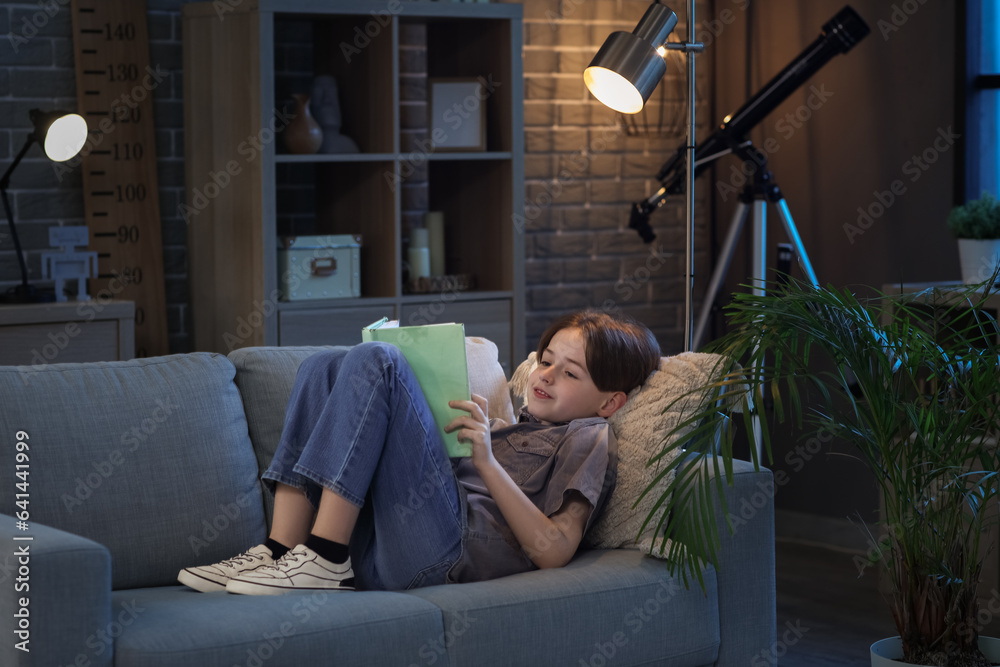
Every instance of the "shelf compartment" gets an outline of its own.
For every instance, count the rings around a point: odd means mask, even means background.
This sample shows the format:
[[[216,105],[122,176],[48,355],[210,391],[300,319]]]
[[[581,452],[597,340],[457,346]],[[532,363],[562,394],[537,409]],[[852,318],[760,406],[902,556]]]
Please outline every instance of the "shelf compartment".
[[[361,291],[362,297],[393,297],[397,295],[397,258],[395,196],[387,174],[394,174],[395,164],[391,161],[373,162],[308,162],[277,165],[277,237],[339,234],[362,235],[362,246],[360,251]]]
[[[331,75],[336,78],[343,121],[341,132],[355,140],[362,153],[398,153],[397,88],[386,83],[396,80],[395,51],[397,24],[392,20],[373,36],[364,31],[372,22],[372,15],[367,14],[327,17],[315,21],[316,75]],[[371,41],[365,44],[359,34]]]
[[[339,108],[342,116],[340,132],[354,140],[363,154],[390,154],[398,151],[395,111],[397,94],[394,86],[386,86],[384,82],[393,80],[396,66],[393,53],[396,24],[393,20],[372,36],[363,32],[372,19],[369,14],[341,15],[275,14],[275,107],[288,109],[292,93],[311,93],[314,77],[322,75],[333,75],[337,82]],[[288,155],[279,143],[278,158]]]
[[[393,297],[399,294],[401,282],[397,223],[398,195],[394,190],[395,162],[357,163],[333,163],[318,163],[312,166],[315,172],[316,234],[362,234],[362,246],[360,254],[362,297]]]
[[[485,91],[487,151],[513,151],[512,113],[512,97],[514,93],[513,73],[511,67],[511,38],[510,23],[502,20],[453,18],[445,19],[427,19],[427,78],[446,78],[463,77],[478,78],[483,82]]]
[[[476,276],[476,292],[514,290],[513,260],[515,227],[512,214],[512,164],[508,161],[451,160],[428,162],[428,209],[444,211],[446,274],[472,273]]]

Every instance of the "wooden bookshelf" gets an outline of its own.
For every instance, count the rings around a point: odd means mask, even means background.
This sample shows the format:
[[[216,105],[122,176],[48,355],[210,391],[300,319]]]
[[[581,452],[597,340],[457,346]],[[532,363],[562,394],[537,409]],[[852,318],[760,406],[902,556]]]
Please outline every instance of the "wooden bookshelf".
[[[188,236],[195,350],[224,351],[254,345],[352,344],[360,341],[360,327],[386,315],[404,323],[464,321],[468,335],[484,335],[497,343],[507,372],[524,357],[523,229],[515,223],[524,208],[522,29],[520,4],[402,2],[397,0],[263,0],[238,5],[220,17],[216,2],[183,4],[186,174],[188,206],[233,160],[240,169],[197,210],[189,211]],[[472,77],[500,83],[485,97],[487,150],[473,153],[429,151],[404,127],[401,109],[401,32],[426,34],[426,77]],[[296,234],[361,234],[361,297],[286,303],[278,296],[277,238],[291,230]],[[279,131],[287,90],[322,74],[334,75],[338,83],[343,132],[359,144],[359,154],[292,155],[283,152]],[[426,191],[426,210],[444,210],[447,272],[474,274],[474,290],[432,294],[407,294],[403,272],[409,221],[417,217],[402,193],[415,178]],[[311,52],[311,65],[292,72],[282,40],[302,33],[303,22],[310,28],[296,52]]]

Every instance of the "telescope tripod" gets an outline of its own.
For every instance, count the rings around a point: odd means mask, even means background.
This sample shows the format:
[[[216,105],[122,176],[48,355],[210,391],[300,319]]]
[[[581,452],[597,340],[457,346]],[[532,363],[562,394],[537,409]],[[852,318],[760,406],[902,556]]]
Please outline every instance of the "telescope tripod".
[[[786,233],[793,246],[806,277],[817,288],[819,283],[786,202],[779,188],[773,181],[773,175],[766,167],[766,157],[757,152],[753,165],[755,170],[753,182],[746,184],[739,197],[739,204],[734,214],[709,284],[695,330],[691,349],[698,350],[714,303],[730,265],[737,242],[745,224],[749,211],[753,210],[753,248],[752,275],[755,294],[763,294],[763,282],[766,276],[767,255],[766,232],[767,203],[774,204],[782,221]]]

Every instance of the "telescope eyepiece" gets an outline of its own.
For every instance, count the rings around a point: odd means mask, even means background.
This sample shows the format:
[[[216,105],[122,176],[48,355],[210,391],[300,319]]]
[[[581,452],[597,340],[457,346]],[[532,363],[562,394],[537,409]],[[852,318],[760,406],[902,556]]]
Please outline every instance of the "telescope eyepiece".
[[[851,6],[847,5],[842,10],[823,26],[822,31],[824,36],[828,38],[835,38],[841,43],[841,53],[846,53],[871,32],[869,26]]]

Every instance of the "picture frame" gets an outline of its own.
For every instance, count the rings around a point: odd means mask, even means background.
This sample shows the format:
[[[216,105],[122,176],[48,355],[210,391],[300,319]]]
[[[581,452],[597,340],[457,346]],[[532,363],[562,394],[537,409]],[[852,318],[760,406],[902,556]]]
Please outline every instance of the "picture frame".
[[[481,79],[469,77],[428,78],[428,125],[429,139],[436,152],[486,151],[486,97]]]

